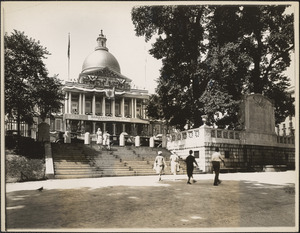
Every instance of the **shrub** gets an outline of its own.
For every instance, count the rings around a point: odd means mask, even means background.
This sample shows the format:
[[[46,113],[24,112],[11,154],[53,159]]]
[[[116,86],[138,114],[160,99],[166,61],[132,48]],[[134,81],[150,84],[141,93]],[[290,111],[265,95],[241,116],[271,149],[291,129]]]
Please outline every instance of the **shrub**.
[[[8,150],[6,150],[6,164],[5,168],[6,176],[6,182],[15,182],[30,181],[41,180],[45,179],[45,164],[44,159],[36,159],[28,158],[16,154],[12,151]]]
[[[19,139],[15,136],[6,136],[5,140],[5,145],[7,149],[14,149],[17,154],[24,156],[27,158],[38,159],[43,159],[45,154],[44,151],[44,147],[42,143],[41,142],[37,142],[33,139],[28,137],[19,137]]]

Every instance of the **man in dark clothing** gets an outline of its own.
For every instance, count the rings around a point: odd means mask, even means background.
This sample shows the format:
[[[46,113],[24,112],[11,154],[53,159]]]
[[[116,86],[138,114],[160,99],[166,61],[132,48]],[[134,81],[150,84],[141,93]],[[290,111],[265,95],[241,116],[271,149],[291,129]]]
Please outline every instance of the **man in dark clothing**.
[[[194,163],[195,163],[197,167],[198,165],[195,159],[196,158],[192,155],[193,153],[193,152],[191,149],[189,152],[189,156],[186,158],[185,163],[186,161],[187,173],[188,179],[187,184],[191,184],[190,182],[190,178],[193,177]]]

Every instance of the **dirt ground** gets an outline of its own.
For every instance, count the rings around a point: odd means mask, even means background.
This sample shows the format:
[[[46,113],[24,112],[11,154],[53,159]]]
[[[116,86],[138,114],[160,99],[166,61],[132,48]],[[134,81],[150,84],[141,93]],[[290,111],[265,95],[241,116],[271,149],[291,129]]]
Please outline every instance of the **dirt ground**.
[[[89,181],[78,180],[70,181],[70,188],[52,185],[48,183],[33,183],[32,188],[10,190],[6,194],[6,224],[7,230],[20,229],[51,229],[73,230],[84,229],[88,231],[94,229],[101,231],[129,231],[133,229],[141,231],[154,231],[161,229],[160,231],[201,231],[206,229],[213,230],[225,230],[251,227],[252,231],[256,228],[282,227],[287,229],[295,227],[295,183],[275,184],[242,179],[241,180],[228,178],[225,173],[221,175],[224,179],[220,186],[212,186],[212,175],[195,175],[197,182],[190,185],[186,184],[186,176],[180,176],[174,181],[172,177],[163,177],[162,181],[158,182],[156,177],[101,178],[89,179]],[[41,192],[35,189],[42,184],[44,188]],[[115,182],[118,178],[119,182]]]

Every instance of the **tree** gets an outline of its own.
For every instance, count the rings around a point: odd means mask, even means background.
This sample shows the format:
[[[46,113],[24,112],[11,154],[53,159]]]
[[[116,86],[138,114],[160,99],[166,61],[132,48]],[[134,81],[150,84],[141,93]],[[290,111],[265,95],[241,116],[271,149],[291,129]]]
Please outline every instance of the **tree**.
[[[294,115],[294,110],[293,101],[286,89],[290,86],[290,81],[283,73],[290,64],[290,53],[294,48],[293,14],[285,14],[286,5],[273,5],[253,6],[220,6],[215,8],[214,13],[209,25],[211,33],[209,39],[210,42],[207,60],[216,67],[212,67],[212,77],[219,85],[223,89],[237,101],[241,98],[240,94],[259,93],[264,95],[275,101],[275,115],[276,123],[280,123],[289,115]]]
[[[287,6],[243,6],[238,5],[234,6],[145,6],[133,8],[132,13],[132,18],[137,36],[145,36],[146,42],[153,36],[158,37],[149,53],[158,59],[162,59],[162,66],[156,91],[162,108],[164,117],[169,120],[170,124],[182,129],[188,121],[194,127],[201,125],[201,114],[208,114],[210,122],[237,127],[239,104],[243,95],[254,92],[264,94],[270,98],[275,97],[274,92],[284,98],[284,105],[275,99],[276,107],[276,118],[277,122],[288,114],[293,113],[292,99],[288,96],[285,89],[288,85],[288,79],[281,74],[290,64],[289,52],[293,49],[293,15],[284,14]],[[214,117],[219,111],[224,117],[220,119]]]
[[[51,113],[59,111],[62,105],[62,101],[64,97],[62,90],[62,84],[60,80],[55,76],[53,77],[42,77],[35,83],[34,92],[33,90],[34,99],[35,103],[38,108],[39,114],[43,121],[48,117],[51,117]]]
[[[201,125],[201,116],[203,112],[203,107],[198,100],[200,96],[201,91],[204,91],[207,82],[205,66],[201,61],[201,54],[206,51],[204,41],[204,27],[201,26],[205,15],[209,13],[206,6],[143,6],[132,9],[132,19],[138,36],[144,36],[147,42],[152,36],[157,34],[158,37],[149,53],[158,59],[162,59],[163,66],[161,70],[161,75],[158,84],[157,90],[165,118],[169,121],[171,125],[175,125],[179,128],[183,128],[186,124],[186,120],[193,122],[196,127]]]
[[[54,104],[54,109],[58,108],[55,102],[59,102],[61,98],[58,90],[48,89],[53,95],[50,96],[46,94],[48,88],[59,88],[58,81],[54,79],[48,78],[48,72],[43,61],[49,53],[46,49],[33,39],[27,36],[22,32],[14,30],[11,35],[5,34],[4,39],[4,63],[5,85],[5,113],[17,120],[18,129],[18,135],[20,135],[20,122],[24,121],[30,124],[33,122],[33,116],[37,113],[33,110],[37,103],[38,107],[42,107],[42,102],[46,103],[49,101]],[[44,115],[43,111],[48,111],[48,108],[40,109]],[[51,98],[51,100],[47,100],[47,98]]]
[[[151,94],[148,103],[146,107],[146,111],[148,116],[153,119],[162,119],[164,118],[162,113],[162,109],[160,103],[159,98],[157,94]]]

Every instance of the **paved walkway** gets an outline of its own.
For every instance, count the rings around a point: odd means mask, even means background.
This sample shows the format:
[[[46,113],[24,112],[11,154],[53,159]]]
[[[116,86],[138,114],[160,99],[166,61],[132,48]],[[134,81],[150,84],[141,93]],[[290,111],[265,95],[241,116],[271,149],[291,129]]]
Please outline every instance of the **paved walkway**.
[[[163,180],[159,182],[157,176],[113,177],[86,179],[58,180],[51,180],[34,182],[10,183],[6,184],[6,225],[8,230],[24,229],[43,230],[78,230],[91,231],[97,229],[97,231],[222,231],[268,231],[272,230],[289,231],[295,231],[298,225],[294,213],[298,211],[295,195],[295,186],[297,179],[297,173],[293,171],[285,172],[237,173],[219,174],[223,183],[217,187],[212,185],[214,174],[208,174],[194,175],[196,182],[191,185],[186,185],[186,176],[182,175],[176,177],[175,182],[172,176],[163,176]],[[43,187],[42,191],[36,190]]]

